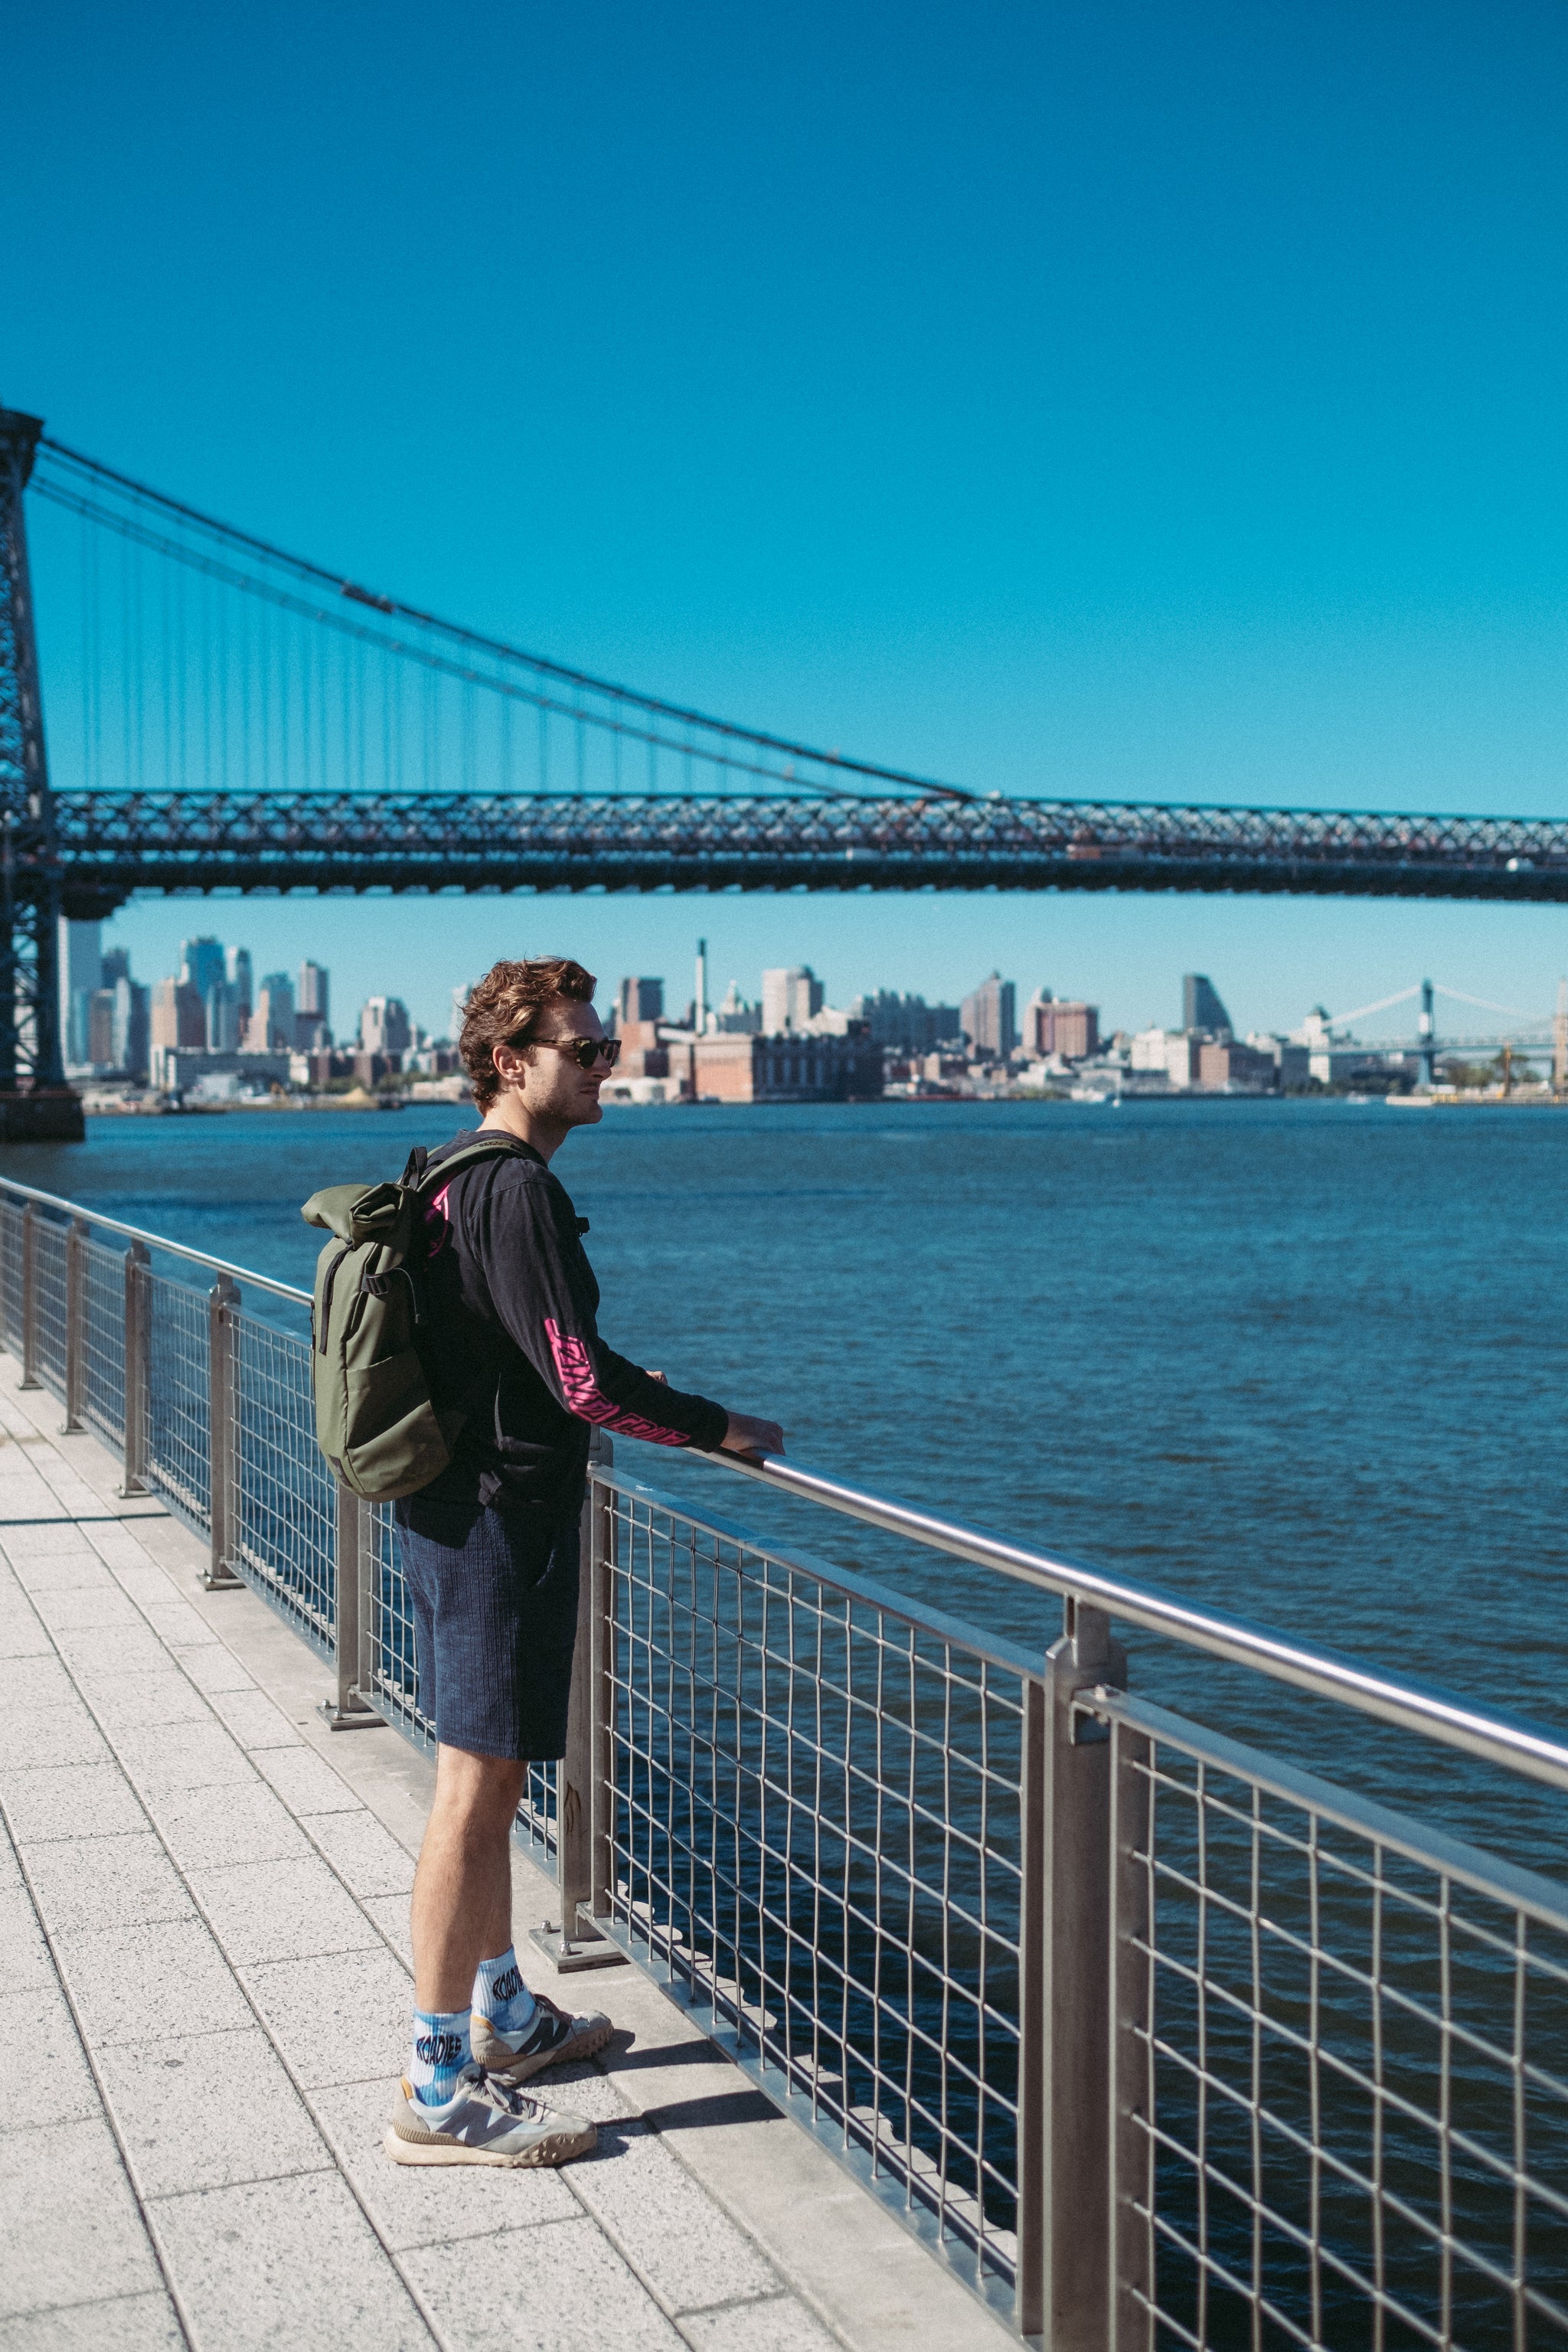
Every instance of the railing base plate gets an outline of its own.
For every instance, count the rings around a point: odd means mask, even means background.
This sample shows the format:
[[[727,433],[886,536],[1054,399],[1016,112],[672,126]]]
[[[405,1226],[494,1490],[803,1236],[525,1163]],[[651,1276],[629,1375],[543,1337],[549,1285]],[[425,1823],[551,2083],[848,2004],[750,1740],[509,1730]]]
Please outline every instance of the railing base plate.
[[[562,1974],[590,1969],[629,1965],[626,1955],[615,1944],[604,1938],[580,1936],[567,1942],[560,1927],[548,1922],[530,1932],[530,1939]]]
[[[362,1705],[344,1707],[331,1700],[320,1702],[315,1712],[331,1731],[342,1731],[366,1727],[386,1727],[386,1718],[374,1709]]]
[[[226,1569],[208,1569],[203,1571],[201,1580],[204,1590],[213,1591],[244,1589],[246,1580]]]

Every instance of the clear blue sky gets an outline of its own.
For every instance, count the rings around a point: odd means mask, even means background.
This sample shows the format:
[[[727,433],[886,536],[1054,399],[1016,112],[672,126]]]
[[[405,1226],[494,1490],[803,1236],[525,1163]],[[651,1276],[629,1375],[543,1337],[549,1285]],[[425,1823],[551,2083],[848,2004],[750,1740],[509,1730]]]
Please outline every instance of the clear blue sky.
[[[9,21],[0,394],[83,449],[366,580],[615,677],[753,722],[989,789],[1565,813],[1568,21],[1557,5],[1003,5],[538,7],[270,5],[247,10],[55,0]],[[1113,1022],[1177,1017],[1181,971],[1209,970],[1244,1024],[1368,1001],[1428,971],[1479,995],[1544,1006],[1568,958],[1568,914],[1327,902],[987,898],[137,908],[120,925],[150,977],[187,929],[248,937],[262,967],[311,949],[334,967],[336,1010],[380,985],[437,1021],[450,983],[503,950],[576,947],[604,973],[663,970],[681,990],[698,931],[711,939],[718,982],[809,959],[837,998],[880,982],[955,996],[989,968],[1099,999]]]

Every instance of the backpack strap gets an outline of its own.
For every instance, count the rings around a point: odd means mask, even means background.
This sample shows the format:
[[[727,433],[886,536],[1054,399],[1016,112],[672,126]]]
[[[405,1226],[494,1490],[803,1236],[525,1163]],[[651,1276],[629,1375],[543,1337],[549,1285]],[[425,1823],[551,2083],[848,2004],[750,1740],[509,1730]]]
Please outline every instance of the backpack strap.
[[[411,1182],[410,1174],[416,1154],[426,1161],[428,1156],[418,1146],[410,1156],[409,1171],[405,1171],[404,1182],[420,1193],[427,1193],[444,1185],[453,1175],[487,1160],[513,1156],[522,1148],[513,1139],[499,1139],[470,1144],[443,1159],[433,1169],[423,1165]]]

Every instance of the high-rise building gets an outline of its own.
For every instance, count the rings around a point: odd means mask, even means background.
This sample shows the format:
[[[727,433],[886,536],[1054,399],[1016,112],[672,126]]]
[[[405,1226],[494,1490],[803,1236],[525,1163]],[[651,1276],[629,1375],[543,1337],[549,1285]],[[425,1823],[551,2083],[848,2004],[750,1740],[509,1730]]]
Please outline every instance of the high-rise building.
[[[408,1050],[412,1043],[412,1024],[405,1004],[396,997],[378,996],[367,1000],[361,1009],[359,1019],[359,1044],[362,1053],[388,1055],[400,1055]]]
[[[111,984],[98,991],[89,999],[89,1058],[99,1070],[124,1075],[136,1081],[146,1080],[150,1056],[149,990],[121,971]],[[122,961],[126,951],[118,950],[117,954]]]
[[[864,1024],[872,1043],[899,1053],[921,1055],[961,1036],[962,1020],[958,1006],[929,1005],[921,995],[883,990],[851,1000],[848,1017]]]
[[[711,1034],[755,1034],[760,1033],[762,1017],[760,1008],[742,997],[737,982],[731,981],[723,1000],[711,1016]]]
[[[1058,1056],[1068,1061],[1088,1058],[1099,1052],[1099,1008],[1083,1002],[1056,1000],[1049,990],[1041,989],[1031,1001],[1025,1012],[1022,1042],[1026,1053],[1047,1058]]]
[[[295,1004],[292,981],[286,972],[274,972],[264,976],[245,1031],[244,1050],[250,1053],[292,1052],[295,1043]]]
[[[231,1053],[240,1049],[249,1015],[248,1011],[241,1006],[237,986],[225,976],[208,990],[205,999],[206,1043],[209,1051]]]
[[[130,950],[122,946],[103,950],[100,961],[100,986],[112,989],[121,979],[131,979]]]
[[[85,1066],[90,1063],[88,1001],[102,985],[100,925],[96,922],[79,922],[60,919],[58,950],[61,1027],[68,1066]]]
[[[324,1024],[330,1024],[330,974],[327,969],[308,959],[299,968],[295,1001],[296,1013],[300,1016],[309,1016]]]
[[[242,947],[232,947],[226,951],[224,975],[235,991],[241,1022],[247,1021],[253,1008],[254,992],[252,959],[249,950]]]
[[[1232,1031],[1230,1015],[1209,980],[1205,975],[1185,974],[1183,981],[1183,1028],[1189,1031],[1201,1030],[1228,1037]]]
[[[823,1009],[824,986],[809,967],[773,968],[763,972],[763,1013],[762,1034],[769,1037],[805,1032],[809,1021]]]
[[[188,938],[182,942],[179,979],[182,983],[194,988],[205,1005],[213,988],[223,983],[226,976],[226,951],[220,940],[210,936]]]
[[[617,992],[616,1006],[617,1029],[627,1023],[662,1020],[664,1016],[663,982],[661,978],[622,978]]]
[[[464,1020],[474,984],[470,982],[455,986],[451,992],[450,1036],[454,1045],[459,1042]]]
[[[1015,983],[1003,981],[995,971],[961,1004],[961,1026],[973,1055],[1004,1057],[1012,1053],[1017,1043]]]
[[[153,992],[151,1011],[151,1044],[156,1048],[205,1050],[206,1043],[205,1010],[195,988],[170,976],[161,981]]]

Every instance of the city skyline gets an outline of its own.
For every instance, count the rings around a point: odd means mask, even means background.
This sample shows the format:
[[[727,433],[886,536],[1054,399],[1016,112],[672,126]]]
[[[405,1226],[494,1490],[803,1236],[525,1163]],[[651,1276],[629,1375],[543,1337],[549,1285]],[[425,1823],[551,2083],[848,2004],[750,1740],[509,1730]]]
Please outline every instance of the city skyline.
[[[717,1005],[732,979],[750,1001],[760,1001],[764,968],[809,963],[834,1006],[883,988],[958,1004],[994,967],[1016,982],[1019,1011],[1038,987],[1099,1005],[1102,1034],[1179,1023],[1181,973],[1208,972],[1240,1031],[1289,1032],[1320,1003],[1334,1014],[1383,999],[1425,976],[1549,1021],[1568,956],[1568,925],[1554,908],[1261,900],[1245,909],[1270,919],[1277,952],[1260,975],[1227,940],[1239,902],[1195,897],[1137,900],[1142,929],[1131,943],[1096,922],[1107,901],[1096,897],[1014,900],[996,895],[937,901],[946,919],[933,923],[930,897],[895,903],[909,919],[894,927],[868,922],[874,903],[864,898],[750,900],[697,894],[678,898],[522,898],[503,900],[169,899],[134,903],[103,924],[103,948],[127,947],[136,978],[152,982],[177,970],[182,940],[203,931],[248,942],[256,970],[292,970],[312,957],[331,970],[335,1029],[347,1028],[370,996],[396,993],[429,1037],[451,1034],[451,993],[504,955],[569,952],[596,972],[600,1012],[607,1013],[622,975],[640,971],[664,977],[670,1005],[688,1002],[698,938],[707,937],[710,1002]],[[1399,1012],[1364,1025],[1367,1036],[1403,1034]]]

